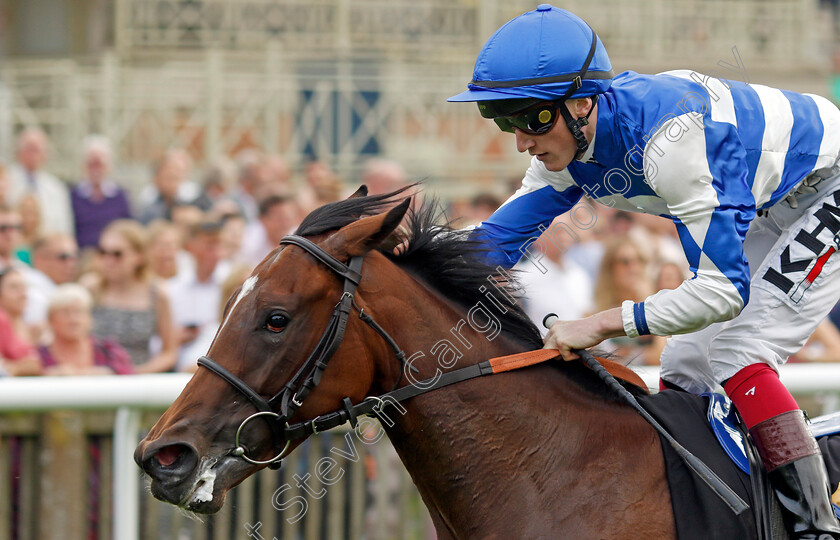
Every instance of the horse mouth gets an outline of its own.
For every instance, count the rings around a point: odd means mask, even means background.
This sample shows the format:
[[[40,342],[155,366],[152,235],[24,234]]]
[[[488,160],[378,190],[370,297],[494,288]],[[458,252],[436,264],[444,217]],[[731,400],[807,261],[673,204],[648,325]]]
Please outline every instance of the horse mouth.
[[[153,478],[151,482],[151,492],[154,497],[162,501],[170,503],[190,512],[205,514],[215,513],[222,508],[233,475],[231,469],[235,469],[238,461],[230,456],[203,457],[191,478],[174,485]]]

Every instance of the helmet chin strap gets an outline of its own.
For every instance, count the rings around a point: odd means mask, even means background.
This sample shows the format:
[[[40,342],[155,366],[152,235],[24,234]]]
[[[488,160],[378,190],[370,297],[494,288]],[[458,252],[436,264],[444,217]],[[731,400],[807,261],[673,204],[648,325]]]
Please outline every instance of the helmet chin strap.
[[[598,95],[591,96],[592,102],[590,109],[586,116],[574,119],[564,103],[560,104],[559,109],[565,121],[568,128],[575,139],[577,144],[577,150],[574,159],[579,160],[589,147],[589,143],[586,138],[582,130],[583,126],[589,125],[589,118],[593,111],[598,100]]]

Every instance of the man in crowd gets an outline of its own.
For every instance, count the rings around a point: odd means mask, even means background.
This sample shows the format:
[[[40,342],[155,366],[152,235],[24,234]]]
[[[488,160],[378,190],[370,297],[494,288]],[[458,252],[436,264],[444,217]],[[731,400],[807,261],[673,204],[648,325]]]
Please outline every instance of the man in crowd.
[[[58,285],[72,282],[76,279],[78,270],[78,245],[72,236],[61,233],[50,233],[36,239],[32,246],[32,262],[33,268],[25,274],[28,287],[28,297],[25,318],[31,324],[41,324],[46,322],[48,299]]]
[[[138,216],[140,221],[145,225],[156,219],[171,219],[173,210],[176,206],[193,204],[200,198],[201,190],[196,184],[188,179],[192,168],[192,161],[188,153],[179,149],[174,149],[166,152],[162,159],[157,163],[154,169],[154,186],[149,186],[141,192]]]
[[[283,195],[272,195],[265,198],[259,205],[259,220],[249,225],[246,230],[242,245],[242,252],[241,261],[256,265],[270,252],[279,245],[279,241],[286,235],[291,233],[301,220],[300,207],[293,198]]]
[[[112,166],[112,152],[110,143],[105,137],[93,135],[86,138],[83,143],[84,177],[71,191],[71,197],[77,241],[81,248],[95,248],[101,232],[111,221],[130,217],[129,203],[125,191],[114,183],[110,178]]]
[[[15,207],[26,194],[34,194],[40,208],[42,232],[60,232],[73,235],[74,227],[72,209],[68,190],[64,183],[43,169],[47,156],[48,137],[41,131],[36,129],[27,129],[19,135],[17,149],[17,162],[10,167],[7,203]]]
[[[191,346],[201,333],[213,328],[218,324],[218,317],[222,283],[227,276],[229,265],[220,263],[221,253],[221,223],[205,221],[191,226],[185,246],[186,251],[190,254],[194,263],[190,268],[186,268],[168,282],[174,323],[178,329],[180,340],[178,364],[179,369],[195,360],[194,354],[190,352]]]

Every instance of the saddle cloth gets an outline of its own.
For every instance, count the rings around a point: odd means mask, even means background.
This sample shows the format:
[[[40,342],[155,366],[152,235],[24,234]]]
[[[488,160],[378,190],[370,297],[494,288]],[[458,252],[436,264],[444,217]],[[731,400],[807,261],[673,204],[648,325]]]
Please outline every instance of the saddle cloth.
[[[675,438],[688,450],[705,463],[751,507],[755,504],[748,475],[742,470],[730,454],[738,454],[738,446],[725,425],[720,422],[718,427],[731,442],[727,448],[721,444],[709,420],[710,416],[720,420],[730,416],[724,402],[709,401],[717,398],[670,390],[666,390],[653,395],[644,395],[637,398],[641,405]],[[668,443],[660,438],[678,536],[679,540],[705,540],[712,538],[723,540],[738,540],[757,539],[754,517],[750,509],[737,517],[729,508],[684,462]]]

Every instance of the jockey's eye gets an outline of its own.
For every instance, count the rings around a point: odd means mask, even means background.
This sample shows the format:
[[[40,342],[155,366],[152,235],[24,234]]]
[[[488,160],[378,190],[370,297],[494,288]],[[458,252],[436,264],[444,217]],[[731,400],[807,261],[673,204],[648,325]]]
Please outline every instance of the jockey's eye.
[[[266,329],[272,332],[278,333],[283,331],[289,322],[287,317],[285,315],[278,313],[274,313],[269,316],[267,320],[265,325]]]

